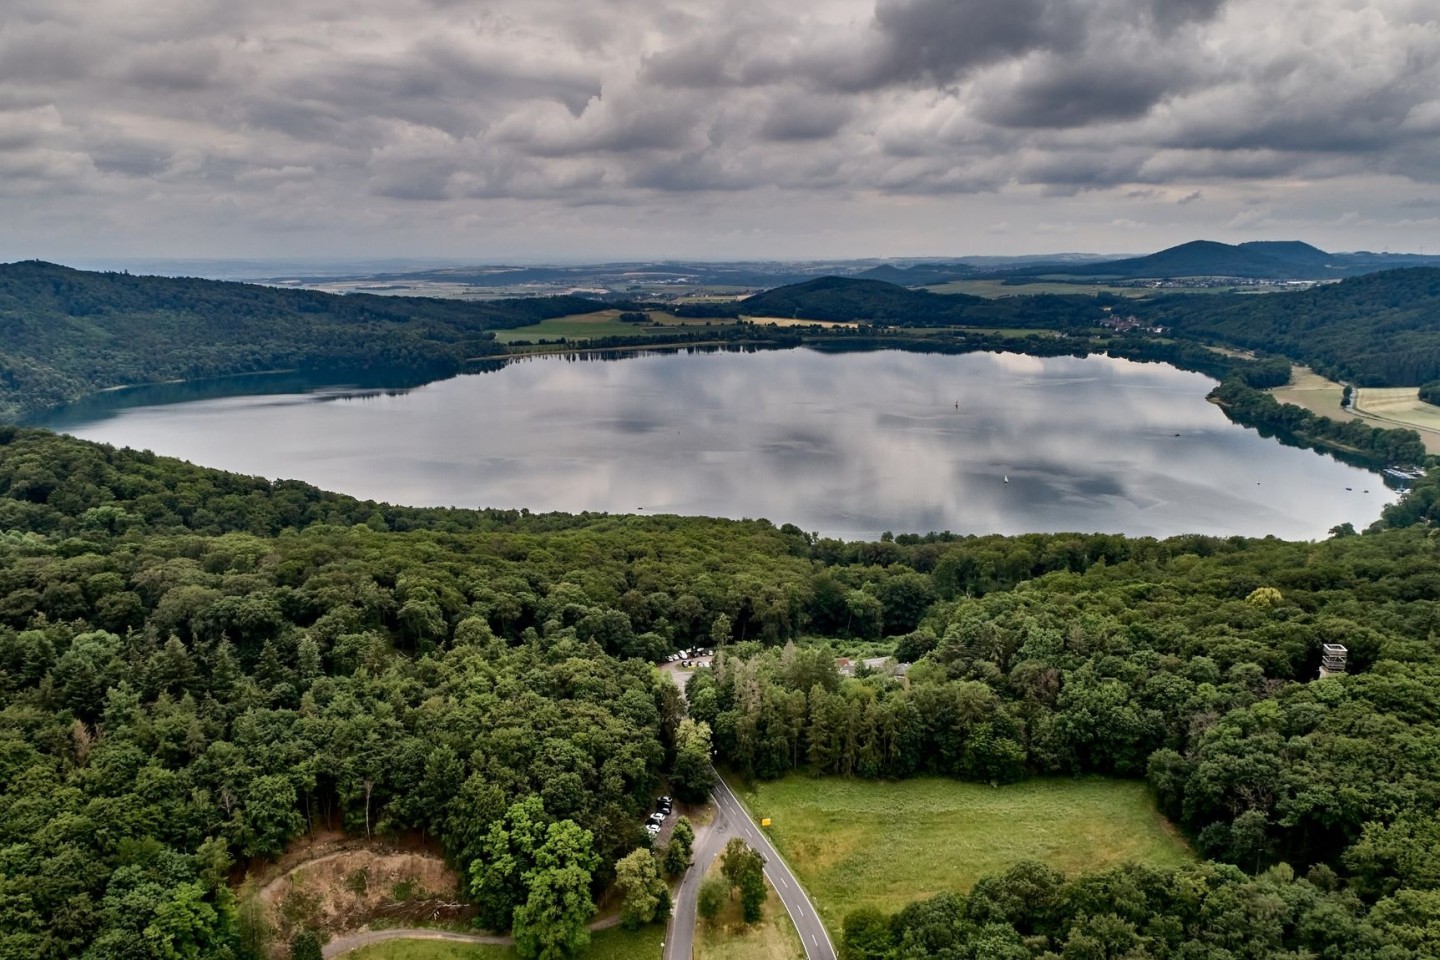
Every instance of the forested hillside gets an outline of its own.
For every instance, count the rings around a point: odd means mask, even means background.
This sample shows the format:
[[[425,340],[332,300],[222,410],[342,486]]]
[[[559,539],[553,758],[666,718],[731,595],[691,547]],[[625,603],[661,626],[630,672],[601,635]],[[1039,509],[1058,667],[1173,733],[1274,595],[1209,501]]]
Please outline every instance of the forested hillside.
[[[672,760],[680,704],[646,661],[701,637],[729,641],[721,667],[691,688],[694,715],[710,723],[723,759],[760,777],[803,766],[818,775],[901,776],[928,771],[985,782],[1078,771],[1148,777],[1163,807],[1207,855],[1251,872],[1285,860],[1312,880],[1250,879],[1229,867],[1197,867],[1205,881],[1135,872],[1073,888],[1042,877],[1028,908],[986,914],[975,899],[935,906],[960,953],[897,946],[906,924],[883,923],[879,956],[974,956],[974,930],[1014,940],[1036,957],[1092,928],[1095,890],[1112,890],[1119,931],[1155,927],[1148,950],[1207,915],[1174,891],[1207,888],[1215,904],[1269,897],[1334,915],[1334,931],[1310,918],[1302,943],[1349,957],[1345,930],[1362,929],[1385,958],[1432,956],[1440,910],[1439,789],[1440,551],[1424,526],[1305,544],[1237,538],[1129,539],[1113,535],[907,536],[876,543],[839,543],[762,522],[396,509],[33,431],[0,431],[0,927],[0,958],[250,956],[259,937],[227,886],[230,862],[273,855],[314,823],[342,824],[356,834],[422,829],[472,878],[483,917],[522,919],[526,890],[495,885],[504,837],[540,816],[598,892],[619,855],[646,842],[639,819]],[[840,678],[823,637],[892,644],[913,666],[907,686],[885,677]],[[1351,676],[1312,681],[1322,640],[1351,648]],[[1435,498],[1420,505],[1386,512],[1391,525],[1421,521]],[[1287,920],[1280,942],[1302,942]]]
[[[0,421],[9,420],[113,386],[284,369],[364,371],[391,369],[442,376],[458,371],[466,358],[503,352],[488,331],[594,309],[593,301],[564,297],[475,303],[446,300],[329,294],[217,281],[84,272],[36,261],[0,265]]]
[[[1059,296],[1025,296],[997,299],[913,290],[879,280],[827,277],[767,291],[736,304],[735,315],[793,318],[829,321],[854,321],[903,327],[949,326],[964,325],[1006,327],[1063,328],[1092,326],[1105,316],[1101,301],[1091,295]]]
[[[1301,361],[1330,376],[1351,380],[1362,386],[1415,386],[1440,377],[1440,268],[1414,268],[1378,273],[1291,293],[1256,296],[1170,296],[1135,309],[1149,321],[1169,328],[1176,335],[1211,339],[1241,347],[1277,352]]]

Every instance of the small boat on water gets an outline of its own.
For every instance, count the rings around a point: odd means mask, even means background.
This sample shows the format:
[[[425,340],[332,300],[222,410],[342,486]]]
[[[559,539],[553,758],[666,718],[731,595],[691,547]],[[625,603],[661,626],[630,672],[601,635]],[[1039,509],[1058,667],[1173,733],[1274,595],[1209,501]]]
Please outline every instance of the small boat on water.
[[[1007,474],[1003,478],[1003,482],[1007,485],[1010,481]]]

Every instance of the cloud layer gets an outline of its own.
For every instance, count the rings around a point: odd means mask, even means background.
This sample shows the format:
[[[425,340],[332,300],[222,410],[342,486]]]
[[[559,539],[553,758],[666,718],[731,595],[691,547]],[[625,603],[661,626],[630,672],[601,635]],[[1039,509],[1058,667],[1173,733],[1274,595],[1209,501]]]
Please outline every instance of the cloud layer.
[[[834,0],[780,7],[755,0],[605,0],[587,5],[547,0],[247,0],[9,0],[0,46],[0,240],[0,254],[421,253],[459,255],[884,255],[1086,248],[1135,251],[1194,236],[1293,235],[1335,246],[1418,247],[1440,222],[1440,20],[1431,0]]]

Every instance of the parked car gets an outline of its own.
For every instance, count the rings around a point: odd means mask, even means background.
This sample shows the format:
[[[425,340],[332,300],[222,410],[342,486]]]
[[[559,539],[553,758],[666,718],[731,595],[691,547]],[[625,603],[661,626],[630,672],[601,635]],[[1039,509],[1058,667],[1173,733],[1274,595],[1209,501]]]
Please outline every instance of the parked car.
[[[660,826],[657,824],[647,823],[645,827],[648,834],[652,836],[657,836],[660,831]]]

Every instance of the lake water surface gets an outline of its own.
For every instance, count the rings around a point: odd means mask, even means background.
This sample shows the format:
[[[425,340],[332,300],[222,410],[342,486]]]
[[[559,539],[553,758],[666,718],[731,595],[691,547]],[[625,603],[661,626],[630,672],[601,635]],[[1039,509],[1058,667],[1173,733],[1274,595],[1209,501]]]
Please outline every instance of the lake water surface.
[[[762,517],[843,538],[874,538],[882,532],[1016,533],[1038,531],[1102,531],[1161,536],[1190,532],[1318,538],[1343,521],[1364,527],[1395,497],[1378,476],[1235,425],[1204,398],[1214,381],[1174,368],[1095,356],[1040,358],[1011,354],[930,355],[895,351],[837,354],[789,351],[648,354],[611,362],[541,357],[400,392],[323,388],[74,413],[46,424],[84,438],[140,448],[246,474],[298,479],[363,498],[410,504]]]

